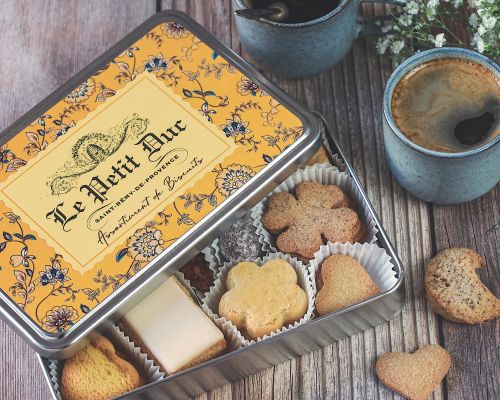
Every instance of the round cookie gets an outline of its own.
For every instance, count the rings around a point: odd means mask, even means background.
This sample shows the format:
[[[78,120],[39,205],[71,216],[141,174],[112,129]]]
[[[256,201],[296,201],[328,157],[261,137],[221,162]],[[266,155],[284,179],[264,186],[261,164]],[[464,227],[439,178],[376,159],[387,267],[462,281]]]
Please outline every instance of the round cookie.
[[[219,246],[222,257],[227,261],[232,260],[252,258],[259,258],[261,255],[261,244],[258,236],[250,218],[247,216],[242,218],[223,232],[219,238]]]

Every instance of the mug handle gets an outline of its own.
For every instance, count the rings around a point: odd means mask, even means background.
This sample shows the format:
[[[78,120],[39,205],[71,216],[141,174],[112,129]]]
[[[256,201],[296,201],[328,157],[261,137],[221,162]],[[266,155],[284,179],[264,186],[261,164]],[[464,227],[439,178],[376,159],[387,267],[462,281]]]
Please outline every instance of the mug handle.
[[[359,16],[358,21],[359,26],[358,31],[357,37],[361,37],[381,35],[385,34],[387,32],[383,32],[381,27],[383,22],[391,20],[395,17],[392,15],[385,15],[383,16]],[[407,4],[403,1],[391,0],[361,0],[360,3],[382,3],[394,5],[403,7]]]

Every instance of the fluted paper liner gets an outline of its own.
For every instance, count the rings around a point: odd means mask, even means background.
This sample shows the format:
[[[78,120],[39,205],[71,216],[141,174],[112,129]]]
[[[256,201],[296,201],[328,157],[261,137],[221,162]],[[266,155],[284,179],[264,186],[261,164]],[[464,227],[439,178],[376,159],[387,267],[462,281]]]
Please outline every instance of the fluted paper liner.
[[[119,326],[114,325],[103,333],[112,343],[118,353],[122,354],[126,360],[132,364],[138,371],[141,377],[143,377],[146,383],[154,382],[163,379],[165,375],[149,356],[144,352],[123,332]],[[61,399],[60,385],[64,361],[60,360],[55,360],[50,362],[49,367],[49,372],[51,377],[51,381],[55,392],[58,399]]]
[[[337,167],[318,164],[317,165],[298,170],[283,182],[252,209],[251,215],[255,222],[257,227],[257,232],[265,238],[266,242],[270,243],[270,250],[274,252],[278,251],[276,247],[276,240],[274,236],[264,228],[261,219],[267,209],[267,205],[270,197],[274,194],[280,192],[293,192],[296,186],[300,183],[306,181],[314,181],[326,185],[335,185],[341,188],[349,197],[354,203],[356,211],[365,230],[365,239],[367,243],[375,243],[377,240],[376,235],[378,231],[376,224],[363,198],[354,181],[347,173],[339,171]]]
[[[194,294],[197,299],[201,301],[205,297],[206,293],[198,290],[192,285],[189,279],[187,279],[181,270],[177,270],[175,274],[180,280],[186,283],[188,288],[192,294]],[[214,267],[210,261],[212,257],[211,254],[212,250],[207,246],[201,253],[203,254],[204,258],[212,272],[215,280],[216,274],[217,276],[217,271]]]
[[[308,270],[302,262],[295,258],[283,253],[272,253],[267,256],[257,259],[242,259],[224,263],[220,268],[215,283],[207,294],[203,301],[203,307],[209,315],[213,314],[221,323],[226,324],[231,327],[232,331],[236,333],[243,346],[248,346],[254,343],[276,335],[299,326],[310,320],[312,318],[314,307],[314,300],[315,290]],[[297,274],[298,284],[306,293],[308,300],[308,306],[305,315],[296,322],[287,325],[271,333],[256,340],[250,340],[244,337],[242,333],[229,321],[223,317],[218,315],[218,308],[220,300],[223,294],[227,292],[226,281],[229,270],[240,262],[245,261],[254,262],[259,265],[263,265],[268,261],[274,259],[283,259],[289,263],[293,267]]]
[[[338,155],[338,154],[333,152],[329,143],[326,137],[327,132],[323,124],[321,124],[321,128],[322,143],[326,150],[326,152],[330,158],[330,163],[321,163],[315,164],[312,166],[327,167],[331,165],[338,168],[341,172],[346,170],[346,165],[343,161]]]
[[[307,267],[309,271],[314,289],[317,293],[316,280],[316,276],[319,272],[322,264],[325,259],[332,255],[339,254],[351,256],[359,262],[364,268],[381,292],[384,292],[392,288],[398,281],[391,258],[383,248],[379,247],[375,244],[366,243],[362,244],[358,243],[354,244],[348,243],[329,243],[324,245],[317,251]]]

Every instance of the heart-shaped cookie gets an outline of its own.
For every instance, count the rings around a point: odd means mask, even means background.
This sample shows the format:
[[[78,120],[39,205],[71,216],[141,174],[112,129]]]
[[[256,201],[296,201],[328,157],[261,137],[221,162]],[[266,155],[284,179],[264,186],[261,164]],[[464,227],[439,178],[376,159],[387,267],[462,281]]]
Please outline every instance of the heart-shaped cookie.
[[[451,365],[451,359],[448,352],[438,344],[424,346],[413,353],[395,352],[382,354],[378,359],[376,365],[376,371],[377,375],[383,384],[411,400],[425,400],[429,398],[434,390],[440,383],[448,371]]]
[[[319,315],[324,315],[338,310],[367,299],[379,293],[379,290],[369,275],[360,263],[355,259],[347,255],[336,254],[329,257],[324,260],[321,266],[320,273],[320,281],[322,285],[316,296],[315,304],[316,310]]]

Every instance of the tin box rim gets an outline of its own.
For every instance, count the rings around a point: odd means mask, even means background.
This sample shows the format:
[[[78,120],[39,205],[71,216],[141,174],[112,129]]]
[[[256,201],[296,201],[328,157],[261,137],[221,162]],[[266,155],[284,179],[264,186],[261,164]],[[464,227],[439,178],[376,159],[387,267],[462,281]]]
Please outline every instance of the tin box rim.
[[[144,267],[137,278],[128,282],[107,298],[81,321],[74,325],[69,331],[56,335],[45,332],[26,314],[21,311],[6,294],[0,291],[0,316],[38,353],[47,358],[67,358],[86,344],[93,334],[108,326],[132,305],[128,300],[134,296],[134,301],[139,300],[159,283],[159,275],[170,275],[214,237],[217,231],[226,226],[246,208],[258,202],[258,195],[262,196],[279,183],[278,176],[291,173],[294,165],[304,160],[316,150],[320,142],[320,125],[318,117],[303,108],[292,98],[265,77],[235,52],[220,41],[185,13],[167,10],[153,15],[44,99],[0,133],[0,142],[4,143],[44,112],[87,78],[150,30],[162,22],[175,21],[185,26],[208,46],[216,51],[247,76],[265,88],[267,92],[291,111],[300,119],[303,126],[303,136],[269,167],[261,171],[244,187],[214,210],[209,217],[204,218],[161,255]],[[180,242],[186,242],[187,237],[192,238],[186,247],[180,250]],[[154,264],[163,266],[154,269]]]

